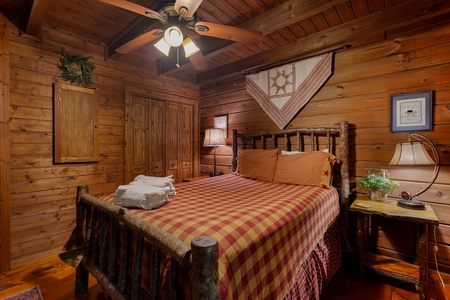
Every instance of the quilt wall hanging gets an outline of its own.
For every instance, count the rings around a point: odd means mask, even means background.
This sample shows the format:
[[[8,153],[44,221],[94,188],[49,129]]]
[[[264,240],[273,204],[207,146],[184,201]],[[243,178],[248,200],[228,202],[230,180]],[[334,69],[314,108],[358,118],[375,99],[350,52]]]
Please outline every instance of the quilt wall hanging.
[[[258,102],[261,107],[280,129],[284,129],[301,108],[305,106],[308,102],[332,74],[333,52],[332,52],[306,59],[296,62],[276,67],[269,70],[265,70],[255,74],[246,75],[246,91]]]

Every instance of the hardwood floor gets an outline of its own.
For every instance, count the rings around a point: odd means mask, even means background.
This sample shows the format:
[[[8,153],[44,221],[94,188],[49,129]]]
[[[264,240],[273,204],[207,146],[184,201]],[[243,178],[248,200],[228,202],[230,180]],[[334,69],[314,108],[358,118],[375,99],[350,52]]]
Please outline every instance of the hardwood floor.
[[[341,268],[325,289],[322,295],[321,300],[409,300],[419,300],[419,296],[415,289],[414,285],[410,285],[382,277],[376,274],[368,272],[359,280],[356,278],[355,273]],[[429,270],[430,277],[429,282],[429,300],[450,300],[450,275],[440,272],[445,286],[443,287],[439,279],[438,274],[435,270]]]
[[[85,295],[74,296],[75,274],[75,270],[61,261],[58,257],[53,257],[35,264],[28,267],[0,274],[0,299],[7,297],[38,285],[44,298],[50,300],[82,300],[102,300],[107,299],[93,277],[89,278],[90,286],[89,290]],[[320,300],[358,300],[362,299],[367,300],[406,300],[419,299],[418,294],[413,292],[413,287],[406,287],[395,284],[395,286],[389,284],[387,280],[372,274],[366,274],[359,282],[351,272],[341,269],[326,288]],[[430,300],[446,300],[445,293],[450,300],[450,274],[441,274],[445,284],[445,289],[440,283],[436,271],[430,271]]]
[[[57,257],[53,257],[24,268],[7,272],[0,275],[0,299],[4,298],[35,286],[39,286],[44,299],[53,300],[61,300],[65,299],[70,300],[74,299],[81,300],[102,300],[107,298],[103,294],[100,286],[96,284],[95,278],[91,276],[89,279],[89,289],[87,293],[83,295],[75,296],[74,292],[75,280],[75,269],[64,263]]]

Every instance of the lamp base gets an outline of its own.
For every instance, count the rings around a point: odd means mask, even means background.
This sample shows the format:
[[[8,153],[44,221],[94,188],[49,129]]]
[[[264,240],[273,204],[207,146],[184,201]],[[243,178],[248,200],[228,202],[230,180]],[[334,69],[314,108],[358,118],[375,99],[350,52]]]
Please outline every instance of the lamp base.
[[[419,201],[407,200],[401,199],[403,200],[398,200],[397,205],[404,208],[411,209],[420,210],[424,210],[425,208],[425,204]]]

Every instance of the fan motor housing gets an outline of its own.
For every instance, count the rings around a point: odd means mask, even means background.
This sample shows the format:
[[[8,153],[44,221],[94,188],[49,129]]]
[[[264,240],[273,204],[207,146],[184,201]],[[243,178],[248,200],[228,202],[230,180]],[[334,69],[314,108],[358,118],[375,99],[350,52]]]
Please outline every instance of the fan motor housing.
[[[196,22],[197,18],[196,13],[194,13],[191,17],[187,18],[188,17],[182,17],[175,11],[174,6],[174,1],[172,0],[162,0],[159,4],[157,10],[167,21],[168,24],[181,26],[179,25],[185,26],[189,28],[193,28]]]

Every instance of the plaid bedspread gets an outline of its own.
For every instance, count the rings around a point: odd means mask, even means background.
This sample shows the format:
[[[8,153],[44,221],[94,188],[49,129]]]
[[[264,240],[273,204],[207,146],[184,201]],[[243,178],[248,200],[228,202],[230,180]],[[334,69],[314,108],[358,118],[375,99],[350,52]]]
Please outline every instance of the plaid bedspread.
[[[323,236],[328,227],[339,214],[338,192],[334,189],[325,189],[317,187],[276,184],[247,179],[230,174],[193,182],[176,184],[177,196],[171,197],[165,205],[155,210],[148,211],[136,209],[130,211],[175,236],[189,245],[194,237],[201,235],[211,235],[219,241],[219,274],[222,299],[280,299],[290,292],[294,284],[296,272],[318,242]],[[105,198],[111,201],[114,195]]]

